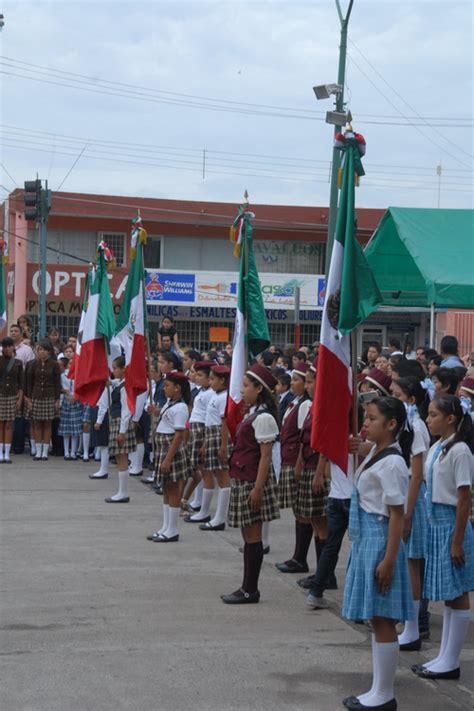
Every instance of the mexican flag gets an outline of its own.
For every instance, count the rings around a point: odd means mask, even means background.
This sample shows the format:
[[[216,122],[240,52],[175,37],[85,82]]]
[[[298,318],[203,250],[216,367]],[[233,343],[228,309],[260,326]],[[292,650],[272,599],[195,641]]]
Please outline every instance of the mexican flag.
[[[143,228],[140,217],[132,221],[131,262],[126,288],[117,322],[116,339],[124,350],[126,362],[125,377],[125,388],[130,411],[135,414],[137,397],[147,390],[147,374],[145,336],[147,320],[144,284],[143,245],[146,239],[146,232]]]
[[[356,238],[355,187],[356,177],[364,174],[360,158],[359,144],[351,130],[344,135],[345,156],[342,177],[341,195],[327,284],[321,331],[321,342],[318,361],[316,388],[313,404],[312,436],[311,446],[318,452],[340,467],[343,471],[347,471],[349,429],[349,414],[352,403],[352,385],[350,333],[374,311],[381,302],[382,298],[364,254]]]
[[[253,249],[253,231],[251,220],[254,216],[247,208],[240,208],[238,220],[242,223],[239,228],[239,240],[236,244],[240,246],[240,266],[236,315],[233,345],[233,352],[229,388],[226,409],[226,421],[232,440],[235,441],[236,428],[243,417],[244,405],[241,391],[244,375],[248,367],[248,355],[256,356],[268,347],[270,343],[268,327]]]
[[[71,380],[75,379],[76,370],[81,351],[82,340],[89,296],[89,287],[92,277],[92,270],[95,269],[91,266],[86,277],[86,283],[85,285],[83,302],[76,348],[72,362],[69,369],[68,376]]]
[[[115,319],[108,281],[106,260],[104,253],[106,245],[100,243],[97,252],[97,267],[91,272],[89,284],[89,298],[83,321],[82,340],[79,355],[75,369],[75,394],[78,400],[84,404],[96,405],[105,387],[110,375],[108,360],[108,354],[109,342],[113,335],[115,328]]]

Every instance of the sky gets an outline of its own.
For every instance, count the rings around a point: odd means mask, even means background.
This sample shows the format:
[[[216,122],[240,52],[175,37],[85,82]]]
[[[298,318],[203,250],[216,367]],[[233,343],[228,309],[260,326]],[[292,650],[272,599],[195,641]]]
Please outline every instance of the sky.
[[[246,189],[253,203],[327,206],[334,129],[325,122],[325,111],[333,109],[333,101],[315,101],[313,85],[336,82],[340,26],[335,0],[270,0],[266,2],[202,1],[95,2],[6,0],[2,5],[6,23],[0,35],[1,59],[0,196],[39,174],[53,190],[175,199],[240,202]],[[469,1],[396,0],[355,0],[350,20],[345,90],[345,101],[353,116],[353,127],[367,139],[366,172],[356,196],[358,206],[384,208],[390,206],[471,208],[473,195],[472,90],[473,2]],[[349,0],[340,0],[343,13]]]

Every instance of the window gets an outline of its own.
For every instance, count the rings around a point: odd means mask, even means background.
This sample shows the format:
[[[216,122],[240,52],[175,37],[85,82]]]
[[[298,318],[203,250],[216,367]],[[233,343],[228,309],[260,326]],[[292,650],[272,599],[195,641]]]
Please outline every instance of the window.
[[[126,266],[126,251],[125,247],[126,237],[125,233],[119,233],[99,232],[99,241],[104,241],[112,251],[115,257],[118,268]]]
[[[146,243],[144,246],[144,250],[143,254],[145,267],[151,269],[156,269],[161,267],[161,236],[150,235],[148,234]]]

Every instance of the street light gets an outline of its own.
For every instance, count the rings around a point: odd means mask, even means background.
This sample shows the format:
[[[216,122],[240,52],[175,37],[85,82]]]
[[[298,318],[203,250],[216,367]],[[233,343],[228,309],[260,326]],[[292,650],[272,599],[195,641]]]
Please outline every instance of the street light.
[[[329,99],[331,95],[336,95],[342,92],[343,88],[341,85],[332,83],[334,84],[327,84],[319,85],[312,88],[314,92],[317,100],[322,100]]]

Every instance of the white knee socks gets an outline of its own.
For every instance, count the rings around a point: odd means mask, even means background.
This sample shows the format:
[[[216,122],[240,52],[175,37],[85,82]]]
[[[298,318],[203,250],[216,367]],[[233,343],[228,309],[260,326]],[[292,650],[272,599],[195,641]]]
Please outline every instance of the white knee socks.
[[[203,481],[201,480],[196,487],[194,491],[193,498],[189,505],[193,508],[197,508],[201,507],[202,503]]]
[[[63,436],[64,456],[66,457],[70,457],[71,441],[71,436],[65,435],[66,436]]]
[[[191,517],[193,521],[199,521],[208,517],[209,515],[212,498],[214,493],[214,489],[203,488],[201,510],[195,514]]]
[[[373,640],[373,670],[374,672],[373,683],[371,691],[357,698],[366,706],[375,706],[384,704],[394,698],[394,684],[399,652],[399,646],[398,641],[390,643],[379,643]]]
[[[138,443],[137,448],[135,452],[129,455],[130,461],[129,472],[132,474],[138,474],[142,472],[143,468],[143,461],[145,449],[144,443]]]
[[[3,462],[4,460],[4,443],[2,442],[0,442],[0,462]]]
[[[128,470],[126,471],[118,471],[118,477],[119,489],[117,493],[110,498],[116,501],[122,499],[129,497],[128,488],[128,484],[129,474]]]
[[[430,669],[432,665],[436,665],[437,662],[443,657],[448,643],[452,608],[446,605],[445,604],[443,614],[443,620],[442,633],[439,653],[437,657],[431,661],[423,665],[425,668]]]
[[[164,534],[168,527],[169,523],[169,508],[170,508],[168,504],[163,504],[163,523],[161,527],[158,531],[159,534]]]
[[[47,443],[43,443],[42,446],[42,457],[48,457],[49,449],[49,442]]]
[[[262,523],[262,540],[263,548],[265,548],[269,547],[269,530],[270,522],[267,521]]]
[[[36,443],[35,439],[30,438],[30,452],[32,456],[35,456],[37,451],[36,448]]]
[[[444,672],[451,671],[459,667],[459,657],[468,631],[470,620],[470,609],[465,610],[449,608],[444,609],[451,609],[449,628],[449,633],[443,654],[441,656],[441,649],[438,659],[428,665],[429,671],[434,672]],[[444,624],[443,626],[443,637],[444,635]]]
[[[169,514],[168,525],[167,529],[162,534],[168,538],[176,536],[179,532],[178,526],[180,509],[179,507],[173,507],[169,506]]]
[[[90,433],[88,432],[83,432],[82,436],[83,446],[83,459],[84,461],[88,461],[89,457],[90,439]]]
[[[10,458],[11,447],[11,443],[5,443],[4,446],[4,456],[5,460],[9,460]]]
[[[71,455],[73,458],[77,456],[76,455],[79,443],[79,436],[75,435],[71,437]]]
[[[219,487],[218,493],[217,508],[214,516],[209,523],[213,526],[221,525],[226,522],[231,490],[230,487],[221,488]]]
[[[99,478],[108,474],[109,452],[107,447],[99,447],[100,453],[100,459],[101,465],[99,471],[92,476]]]
[[[415,599],[414,603],[415,613],[415,618],[409,621],[405,621],[404,629],[402,634],[398,636],[398,640],[400,645],[409,643],[417,641],[419,638],[419,632],[418,617],[420,605],[420,601]]]

